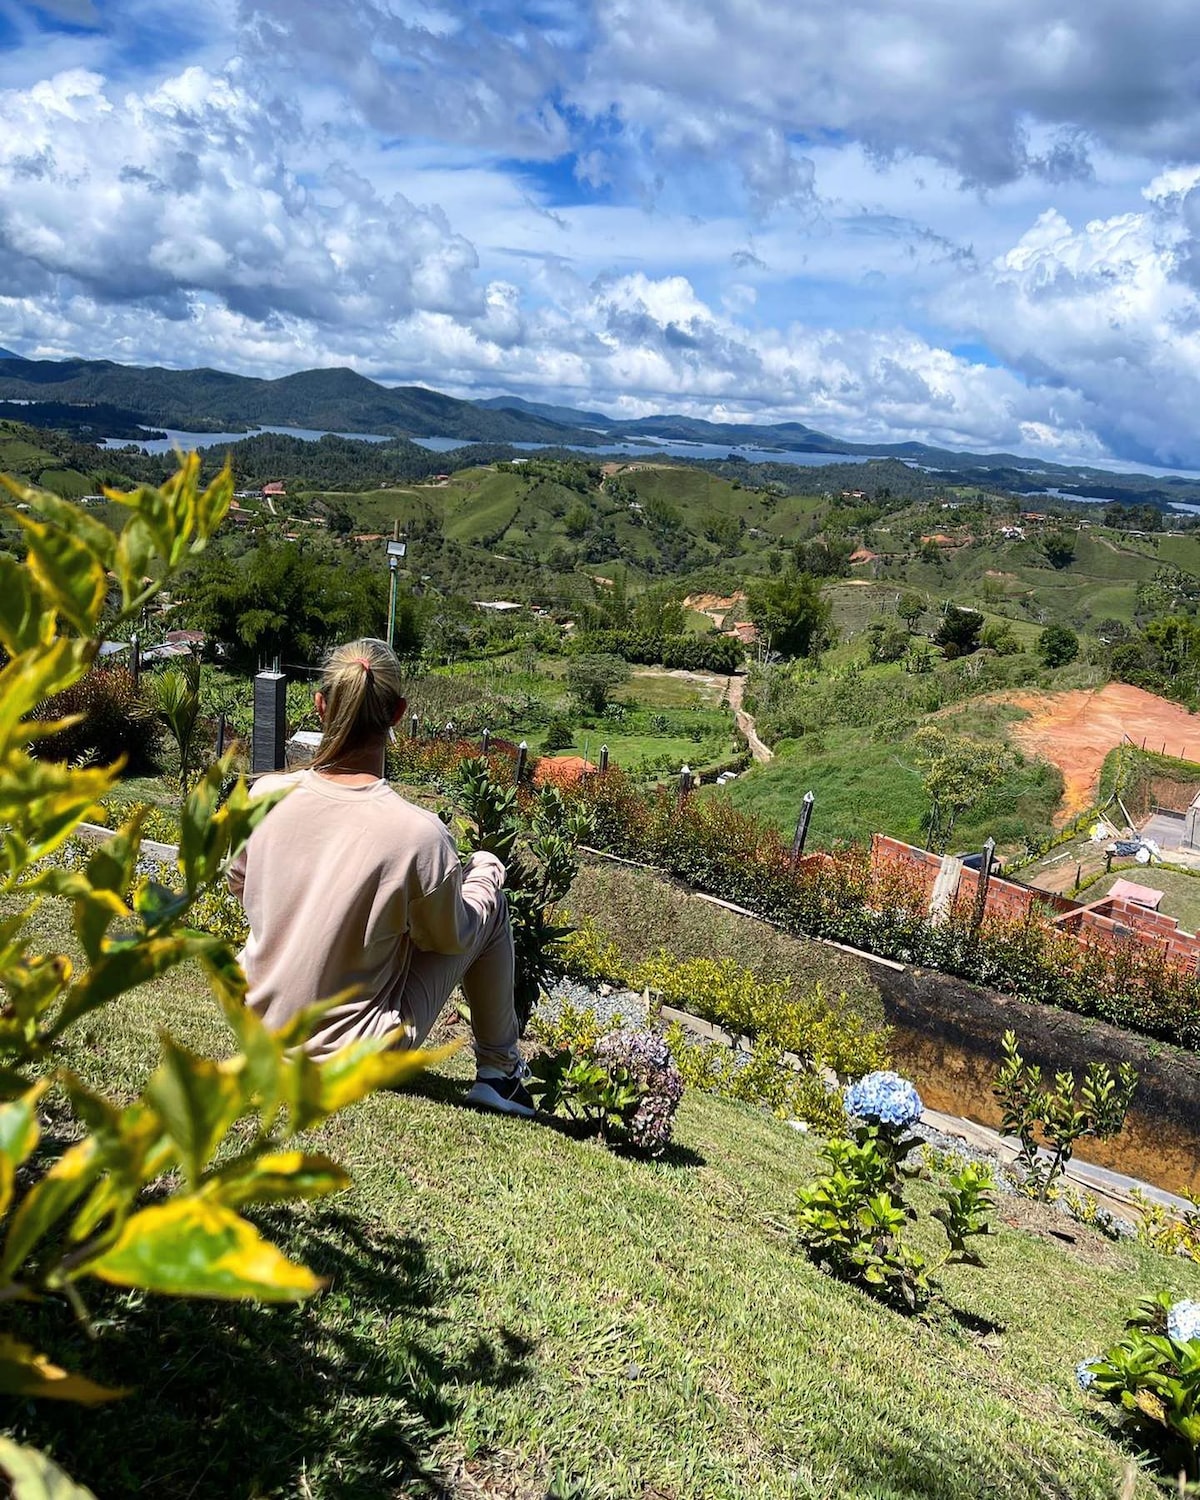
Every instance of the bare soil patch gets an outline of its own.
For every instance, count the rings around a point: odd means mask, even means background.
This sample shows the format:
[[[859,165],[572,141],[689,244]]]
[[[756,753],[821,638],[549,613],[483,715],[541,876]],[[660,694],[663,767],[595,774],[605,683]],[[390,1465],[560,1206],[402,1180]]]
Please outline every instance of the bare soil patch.
[[[1107,1238],[1094,1228],[1070,1219],[1054,1206],[1015,1196],[1005,1196],[998,1205],[998,1218],[1002,1223],[1056,1243],[1069,1255],[1089,1265],[1117,1269],[1127,1266],[1129,1258],[1119,1244]]]
[[[1005,700],[1028,711],[1029,717],[1012,727],[1012,737],[1023,750],[1057,765],[1064,775],[1065,791],[1059,820],[1064,821],[1088,808],[1095,801],[1102,764],[1107,754],[1125,738],[1147,749],[1190,760],[1200,759],[1200,718],[1177,704],[1128,684],[1110,683],[1099,689],[1011,695]]]

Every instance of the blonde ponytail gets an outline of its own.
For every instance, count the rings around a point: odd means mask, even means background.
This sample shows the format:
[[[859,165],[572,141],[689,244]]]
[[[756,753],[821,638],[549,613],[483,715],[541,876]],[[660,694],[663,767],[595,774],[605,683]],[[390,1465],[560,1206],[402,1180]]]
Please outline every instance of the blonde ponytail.
[[[311,763],[313,769],[333,767],[347,754],[357,750],[370,740],[386,734],[404,697],[402,671],[395,655],[383,640],[366,638],[353,641],[334,649],[326,658],[320,688],[326,703],[322,740]]]

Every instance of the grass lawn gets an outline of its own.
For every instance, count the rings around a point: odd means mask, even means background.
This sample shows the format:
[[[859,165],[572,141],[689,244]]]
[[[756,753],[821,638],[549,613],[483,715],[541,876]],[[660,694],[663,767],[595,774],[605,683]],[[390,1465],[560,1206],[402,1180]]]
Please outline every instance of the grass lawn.
[[[326,1292],[302,1308],[211,1307],[84,1288],[101,1335],[90,1345],[60,1306],[16,1308],[14,1320],[94,1377],[133,1387],[125,1401],[90,1410],[54,1403],[9,1404],[6,1429],[44,1446],[100,1496],[209,1497],[518,1497],[522,1500],[683,1500],[688,1497],[968,1500],[1111,1497],[1126,1455],[1074,1387],[1073,1365],[1118,1335],[1126,1307],[1148,1289],[1200,1294],[1200,1270],[1081,1232],[1071,1247],[1026,1227],[1003,1227],[986,1252],[987,1270],[947,1272],[945,1303],[925,1319],[908,1319],[823,1276],[798,1253],[788,1225],[795,1191],[817,1168],[815,1143],[747,1107],[690,1096],[682,1104],[673,1154],[658,1163],[623,1158],[558,1129],[476,1114],[461,1106],[469,1063],[461,1056],[409,1092],[372,1098],[315,1132],[312,1141],[351,1167],[354,1189],[323,1206],[264,1215],[269,1229],[330,1280]],[[137,992],[76,1031],[69,1060],[87,1079],[126,1091],[147,1074],[162,1025],[195,1047],[221,1048],[223,1035],[198,977],[182,971]],[[1143,1477],[1131,1493],[1155,1492]]]

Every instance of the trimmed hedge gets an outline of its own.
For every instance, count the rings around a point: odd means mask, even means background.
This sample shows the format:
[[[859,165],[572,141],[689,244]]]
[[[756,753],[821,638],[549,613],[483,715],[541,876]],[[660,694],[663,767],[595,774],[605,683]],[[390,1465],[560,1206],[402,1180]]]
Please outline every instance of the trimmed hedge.
[[[572,642],[572,651],[614,655],[635,664],[731,674],[744,665],[745,647],[735,637],[712,635],[651,636],[632,631],[604,630],[580,633]]]

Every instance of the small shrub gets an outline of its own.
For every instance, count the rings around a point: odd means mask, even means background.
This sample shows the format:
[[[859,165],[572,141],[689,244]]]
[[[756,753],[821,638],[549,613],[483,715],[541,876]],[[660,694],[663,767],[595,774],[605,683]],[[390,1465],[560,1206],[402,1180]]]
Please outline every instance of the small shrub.
[[[781,1051],[758,1044],[752,1053],[739,1053],[723,1045],[698,1038],[676,1021],[666,1028],[665,1039],[685,1084],[704,1093],[739,1101],[769,1110],[780,1118],[804,1121],[826,1135],[845,1129],[846,1119],[839,1090],[828,1087],[817,1071],[799,1071],[786,1062]]]
[[[556,954],[563,975],[583,984],[611,983],[623,984],[625,980],[623,965],[617,946],[600,931],[592,917],[584,918],[556,944]],[[564,910],[560,913],[565,921],[572,920],[570,914]]]
[[[1193,1480],[1200,1476],[1200,1303],[1186,1300],[1173,1302],[1168,1292],[1139,1302],[1127,1322],[1125,1336],[1101,1356],[1079,1363],[1075,1374],[1083,1391],[1116,1407],[1121,1425],[1131,1429],[1162,1459],[1167,1472],[1182,1474]]]
[[[543,737],[543,752],[550,754],[567,749],[575,743],[575,731],[568,719],[556,718],[551,720]]]
[[[1139,1213],[1136,1235],[1139,1242],[1167,1255],[1180,1255],[1200,1265],[1200,1194],[1186,1194],[1191,1207],[1178,1218],[1163,1204],[1151,1199],[1142,1190],[1134,1189],[1131,1194]]]
[[[1120,1239],[1121,1232],[1114,1214],[1102,1207],[1093,1194],[1079,1191],[1069,1186],[1062,1189],[1061,1204],[1075,1221],[1087,1227],[1093,1228],[1110,1239]]]
[[[1003,1038],[1004,1061],[992,1090],[1003,1107],[1002,1133],[1019,1137],[1021,1146],[1017,1159],[1022,1191],[1043,1201],[1050,1199],[1073,1154],[1074,1144],[1084,1136],[1107,1140],[1119,1134],[1138,1084],[1138,1075],[1129,1063],[1120,1065],[1116,1079],[1105,1064],[1090,1063],[1077,1096],[1075,1076],[1070,1071],[1057,1073],[1052,1085],[1043,1086],[1041,1068],[1024,1062],[1014,1034],[1010,1029]]]
[[[920,1167],[907,1165],[910,1153],[921,1143],[908,1129],[923,1113],[920,1098],[912,1084],[891,1071],[870,1074],[845,1091],[846,1110],[860,1121],[851,1136],[829,1139],[823,1151],[833,1170],[799,1192],[797,1219],[800,1239],[809,1255],[839,1277],[916,1311],[936,1292],[936,1272],[947,1264],[983,1265],[968,1241],[991,1232],[987,1216],[993,1205],[994,1182],[988,1169],[969,1162],[940,1190],[941,1204],[930,1215],[943,1226],[949,1249],[935,1267],[904,1238],[918,1211],[904,1199],[905,1182],[923,1174]]]
[[[653,1155],[661,1154],[670,1141],[675,1113],[683,1091],[683,1080],[663,1039],[651,1031],[621,1031],[610,1032],[588,1049],[570,1046],[540,1055],[532,1060],[529,1088],[545,1112],[562,1114],[592,1126],[603,1140],[624,1143]]]
[[[538,1013],[531,1020],[528,1033],[541,1047],[552,1053],[567,1051],[584,1054],[591,1054],[603,1035],[623,1022],[623,1017],[615,1014],[609,1021],[601,1022],[593,1007],[580,1008],[568,1002],[561,1005],[549,1016]]]
[[[42,723],[79,716],[77,721],[38,743],[36,753],[39,760],[66,762],[75,765],[91,763],[111,764],[123,759],[125,775],[148,775],[156,770],[160,729],[152,708],[127,667],[98,668],[38,705],[32,716]]]

